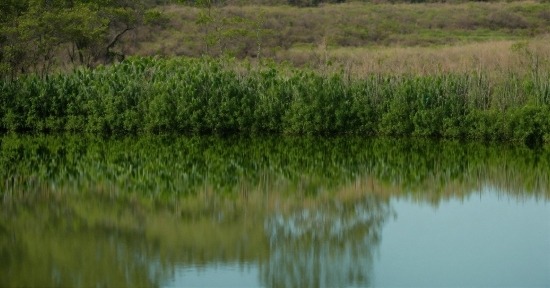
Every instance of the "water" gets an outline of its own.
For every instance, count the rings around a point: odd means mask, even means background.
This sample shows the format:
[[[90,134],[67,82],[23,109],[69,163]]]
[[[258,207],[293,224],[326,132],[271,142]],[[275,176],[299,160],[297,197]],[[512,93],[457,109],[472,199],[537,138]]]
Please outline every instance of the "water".
[[[84,136],[12,136],[0,137],[1,210],[0,215],[0,286],[115,287],[397,287],[550,287],[550,150],[498,145],[418,140],[368,139],[353,137],[322,138],[306,137],[182,137],[160,136],[137,138],[107,139]]]
[[[435,208],[399,200],[392,204],[398,213],[398,219],[389,223],[384,229],[382,242],[380,248],[380,257],[375,265],[376,286],[395,287],[399,286],[436,287],[451,286],[462,287],[547,287],[550,282],[550,203],[531,199],[520,200],[503,195],[499,195],[497,191],[487,188],[472,195],[464,200],[452,199]]]
[[[452,200],[436,208],[404,200],[392,201],[392,206],[396,212],[396,219],[390,220],[383,229],[381,242],[374,258],[369,254],[350,255],[347,250],[338,246],[330,247],[330,252],[338,255],[327,259],[323,252],[316,250],[318,257],[311,257],[311,253],[290,252],[283,256],[290,258],[293,263],[291,268],[278,275],[270,283],[258,276],[277,272],[280,263],[265,268],[257,263],[244,266],[237,263],[214,263],[200,267],[189,265],[182,265],[176,269],[175,275],[164,287],[236,287],[285,286],[297,287],[308,286],[361,286],[365,284],[375,287],[529,287],[547,287],[550,282],[550,204],[531,200],[518,203],[517,199],[509,199],[490,191],[482,191],[463,201]],[[348,277],[357,271],[357,261],[373,267],[360,267],[369,281],[355,283]],[[287,279],[289,270],[315,270],[319,265],[331,268],[303,274],[300,279]],[[342,239],[343,246],[352,244]],[[302,260],[314,258],[303,265]],[[311,282],[302,282],[309,277]],[[324,263],[311,263],[320,260]]]

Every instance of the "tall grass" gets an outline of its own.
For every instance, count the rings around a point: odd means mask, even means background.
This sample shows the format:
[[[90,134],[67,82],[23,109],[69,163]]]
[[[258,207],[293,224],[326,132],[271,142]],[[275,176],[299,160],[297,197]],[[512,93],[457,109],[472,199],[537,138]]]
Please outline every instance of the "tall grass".
[[[408,47],[387,47],[374,49],[366,47],[336,47],[320,46],[315,49],[305,47],[301,48],[292,48],[287,51],[279,53],[277,57],[278,61],[288,61],[297,66],[308,66],[327,69],[340,63],[348,66],[353,74],[377,73],[392,74],[419,74],[426,75],[440,73],[470,73],[474,71],[482,71],[489,77],[505,77],[511,72],[518,74],[532,73],[536,67],[550,67],[550,34],[549,36],[527,41],[490,41],[479,43],[470,43],[448,46]]]
[[[82,69],[70,74],[53,75],[44,79],[31,75],[12,81],[0,82],[0,130],[23,132],[85,131],[95,133],[156,133],[163,132],[198,133],[230,133],[235,132],[256,133],[317,134],[350,133],[368,135],[416,136],[534,142],[550,141],[550,79],[547,74],[540,72],[523,75],[510,74],[500,80],[490,79],[482,73],[423,75],[388,75],[380,74],[353,77],[344,71],[321,72],[272,64],[252,66],[245,63],[226,60],[174,58],[169,60],[153,58],[132,58],[120,64],[91,70]]]
[[[258,48],[257,42],[261,42],[261,56],[291,61],[295,64],[304,64],[303,56],[309,51],[322,44],[335,49],[342,48],[350,49],[368,47],[415,47],[461,45],[467,43],[476,43],[499,40],[525,40],[547,34],[550,23],[550,4],[532,1],[490,2],[464,1],[460,3],[389,3],[372,3],[358,2],[335,4],[325,4],[318,7],[302,8],[280,5],[251,5],[250,1],[220,1],[230,5],[215,6],[211,12],[213,16],[212,23],[199,22],[200,8],[178,5],[168,5],[159,7],[166,17],[166,28],[143,27],[131,32],[133,36],[122,39],[120,49],[130,55],[164,55],[168,56],[181,55],[194,57],[206,54],[213,56],[226,53],[239,57],[257,57]],[[205,40],[212,37],[218,39],[206,49]],[[235,17],[245,21],[229,21]]]

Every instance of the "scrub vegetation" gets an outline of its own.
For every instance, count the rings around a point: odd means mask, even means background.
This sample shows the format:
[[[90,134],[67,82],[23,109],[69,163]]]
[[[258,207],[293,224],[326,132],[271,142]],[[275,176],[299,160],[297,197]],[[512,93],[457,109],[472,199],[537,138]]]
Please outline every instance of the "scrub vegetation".
[[[0,53],[0,131],[7,132],[85,132],[108,134],[193,133],[353,134],[375,136],[414,136],[458,139],[511,141],[535,146],[550,141],[550,51],[547,38],[550,4],[544,2],[374,3],[323,4],[319,3],[259,3],[157,1],[129,2],[118,0],[105,0],[103,5],[88,1],[57,1],[44,3],[31,1],[9,1],[1,6]]]
[[[0,111],[1,127],[4,131],[23,132],[42,132],[83,131],[106,134],[175,132],[192,133],[234,133],[334,134],[345,133],[367,135],[418,136],[464,139],[512,141],[539,144],[550,139],[550,76],[538,70],[525,75],[511,73],[503,78],[492,79],[483,73],[418,75],[399,75],[375,74],[359,77],[346,73],[345,69],[322,72],[316,70],[272,64],[253,65],[226,59],[152,58],[132,58],[118,64],[90,69],[82,69],[70,74],[59,74],[41,78],[35,75],[23,76],[14,81],[1,82]]]
[[[131,55],[149,56],[153,55],[184,56],[216,55],[227,54],[238,57],[256,57],[260,47],[260,57],[267,57],[300,65],[307,65],[323,59],[323,51],[343,50],[369,52],[395,47],[435,47],[462,46],[466,44],[505,41],[518,41],[542,37],[549,32],[550,20],[550,3],[529,1],[503,2],[423,3],[391,3],[382,1],[382,3],[356,2],[337,4],[325,4],[317,7],[297,8],[289,5],[261,6],[235,3],[226,5],[214,4],[206,7],[199,5],[170,5],[158,7],[165,17],[165,29],[144,25],[131,32],[132,36],[125,38],[120,46],[121,51]]]

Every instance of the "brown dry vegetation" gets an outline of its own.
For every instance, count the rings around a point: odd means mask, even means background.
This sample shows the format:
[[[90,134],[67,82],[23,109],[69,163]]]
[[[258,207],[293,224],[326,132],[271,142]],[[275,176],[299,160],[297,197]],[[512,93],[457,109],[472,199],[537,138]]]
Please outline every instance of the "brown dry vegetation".
[[[511,72],[521,74],[533,72],[543,67],[550,67],[550,37],[547,36],[527,41],[514,41],[510,40],[494,41],[437,47],[387,47],[382,49],[376,48],[353,48],[345,47],[329,48],[321,46],[315,49],[304,49],[294,48],[278,55],[282,59],[301,64],[309,63],[326,68],[334,67],[339,68],[343,66],[355,75],[363,75],[371,73],[394,74],[408,74],[427,75],[441,73],[458,73],[485,72],[489,71],[494,75],[505,75]]]
[[[414,4],[366,3],[326,4],[318,7],[302,8],[281,5],[277,6],[241,6],[235,5],[214,7],[210,10],[180,5],[166,5],[159,8],[167,18],[163,29],[143,28],[134,32],[121,47],[126,55],[200,56],[205,55],[217,56],[223,54],[244,58],[268,57],[280,61],[288,61],[296,65],[319,67],[335,64],[350,66],[357,72],[422,73],[456,71],[460,72],[487,69],[494,71],[504,71],[521,67],[526,68],[533,58],[548,59],[550,23],[550,4],[530,1],[513,2],[435,3]],[[197,24],[201,12],[209,13],[214,20],[207,24]]]

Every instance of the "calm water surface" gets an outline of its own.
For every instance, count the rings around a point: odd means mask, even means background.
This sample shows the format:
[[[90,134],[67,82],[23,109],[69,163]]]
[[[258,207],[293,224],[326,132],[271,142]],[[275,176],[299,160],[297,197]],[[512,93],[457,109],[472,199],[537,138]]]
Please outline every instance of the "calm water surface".
[[[405,200],[390,201],[398,216],[388,222],[382,233],[382,239],[374,258],[369,254],[350,254],[338,244],[325,252],[339,254],[333,258],[325,258],[322,251],[309,250],[307,254],[296,250],[285,256],[297,261],[290,269],[312,270],[309,275],[302,275],[298,278],[289,279],[283,274],[268,285],[261,276],[263,272],[261,263],[243,265],[238,263],[213,263],[202,266],[182,265],[176,268],[174,277],[161,286],[168,287],[180,287],[184,286],[235,287],[284,286],[288,287],[311,286],[349,287],[358,286],[389,287],[533,287],[548,287],[550,280],[550,204],[540,201],[511,199],[499,195],[492,191],[480,191],[479,194],[464,200],[451,200],[436,208]],[[348,273],[364,273],[366,281],[350,278]],[[364,261],[365,270],[356,271],[357,262]],[[311,259],[304,267],[299,267],[304,258]],[[344,238],[341,245],[349,245]],[[280,268],[271,266],[276,271]],[[311,281],[304,283],[304,278]],[[318,269],[323,266],[329,269]]]
[[[0,229],[0,287],[7,287],[311,287],[550,287],[550,151],[546,149],[531,150],[523,147],[469,143],[385,139],[289,137],[179,137],[163,136],[115,139],[63,135],[59,136],[1,136],[0,163],[1,196]]]

